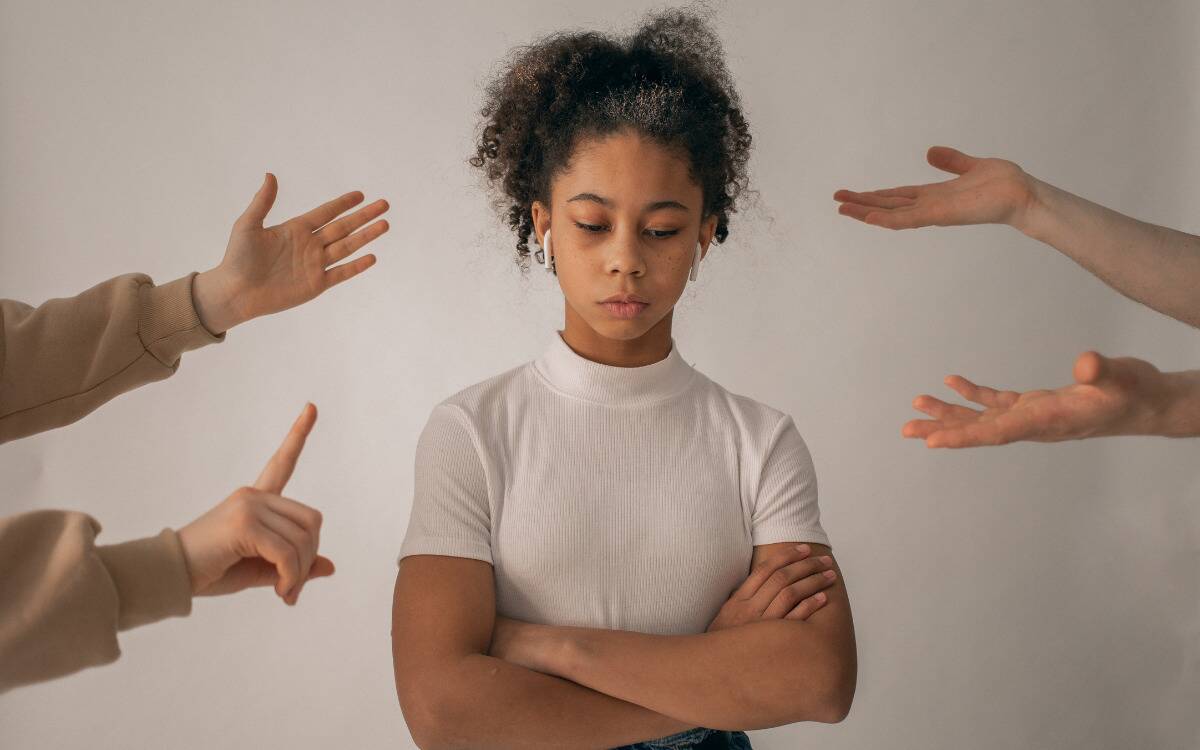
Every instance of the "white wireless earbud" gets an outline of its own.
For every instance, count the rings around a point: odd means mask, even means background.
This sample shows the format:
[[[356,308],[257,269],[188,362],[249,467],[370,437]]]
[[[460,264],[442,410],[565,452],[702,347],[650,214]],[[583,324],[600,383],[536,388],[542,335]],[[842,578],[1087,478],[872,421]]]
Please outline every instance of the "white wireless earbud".
[[[689,276],[689,281],[695,281],[697,278],[702,255],[701,244],[698,242],[695,250],[692,264]]]
[[[545,271],[550,272],[554,269],[554,263],[551,242],[551,234],[548,228],[544,234],[543,247],[543,259]]]

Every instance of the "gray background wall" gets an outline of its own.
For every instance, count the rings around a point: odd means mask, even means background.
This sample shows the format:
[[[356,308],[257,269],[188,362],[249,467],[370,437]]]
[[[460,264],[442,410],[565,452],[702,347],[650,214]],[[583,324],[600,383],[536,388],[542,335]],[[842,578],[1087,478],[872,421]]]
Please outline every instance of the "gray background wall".
[[[917,393],[949,394],[940,381],[950,371],[1018,390],[1067,383],[1074,355],[1087,348],[1145,358],[1168,370],[1200,367],[1200,335],[1120,296],[1055,252],[1001,226],[891,233],[837,216],[831,192],[942,179],[922,158],[935,142],[1013,159],[1041,178],[1151,222],[1200,231],[1200,9],[1192,2],[874,2],[731,3],[722,7],[719,27],[755,133],[752,179],[760,194],[680,302],[675,335],[686,358],[721,384],[792,413],[815,456],[824,515],[851,593],[860,647],[860,687],[851,716],[841,726],[798,725],[751,733],[757,748],[1195,747],[1200,693],[1200,484],[1196,442],[1127,438],[941,453],[898,437]],[[224,344],[187,355],[176,377],[122,396],[77,424],[0,447],[3,513],[55,506],[87,510],[101,520],[108,543],[181,526],[255,476],[307,398],[322,414],[287,492],[325,511],[323,550],[339,565],[336,577],[309,585],[298,608],[285,608],[267,589],[196,602],[192,617],[124,633],[119,663],[9,694],[0,701],[0,744],[6,748],[409,747],[392,682],[389,635],[394,559],[408,516],[414,443],[432,405],[451,392],[536,356],[562,318],[561,292],[541,273],[523,279],[509,260],[511,243],[466,164],[482,82],[508,49],[562,27],[628,29],[646,5],[524,1],[519,3],[0,3],[0,295],[36,303],[132,270],[165,281],[219,262],[232,224],[270,169],[281,184],[272,224],[352,188],[391,201],[391,231],[373,245],[379,265],[312,304],[235,329]]]

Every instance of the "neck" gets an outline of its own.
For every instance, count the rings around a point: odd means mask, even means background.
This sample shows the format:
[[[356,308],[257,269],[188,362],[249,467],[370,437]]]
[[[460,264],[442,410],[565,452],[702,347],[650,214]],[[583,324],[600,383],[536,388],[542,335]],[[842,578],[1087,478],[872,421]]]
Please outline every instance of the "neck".
[[[571,349],[584,358],[602,364],[619,367],[640,367],[658,362],[666,358],[670,353],[673,309],[651,328],[635,339],[615,339],[603,336],[596,331],[566,303],[565,326],[561,336]]]

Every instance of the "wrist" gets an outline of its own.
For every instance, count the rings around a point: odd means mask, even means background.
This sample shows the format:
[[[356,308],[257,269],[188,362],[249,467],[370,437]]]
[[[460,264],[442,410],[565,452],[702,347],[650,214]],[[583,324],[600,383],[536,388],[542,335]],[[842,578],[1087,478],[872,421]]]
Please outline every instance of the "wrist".
[[[1154,416],[1150,434],[1171,437],[1193,437],[1200,436],[1200,371],[1188,371],[1163,373],[1156,388]]]
[[[525,644],[525,654],[532,669],[543,673],[568,679],[574,674],[575,655],[580,651],[579,642],[582,629],[571,627],[560,627],[526,622],[523,626],[523,640]]]
[[[1008,222],[1015,229],[1032,238],[1042,240],[1053,213],[1054,187],[1025,172],[1025,190]]]
[[[235,304],[237,293],[234,285],[227,279],[218,267],[197,274],[193,281],[192,293],[195,309],[202,325],[212,333],[218,335],[244,322],[245,318],[238,313]]]

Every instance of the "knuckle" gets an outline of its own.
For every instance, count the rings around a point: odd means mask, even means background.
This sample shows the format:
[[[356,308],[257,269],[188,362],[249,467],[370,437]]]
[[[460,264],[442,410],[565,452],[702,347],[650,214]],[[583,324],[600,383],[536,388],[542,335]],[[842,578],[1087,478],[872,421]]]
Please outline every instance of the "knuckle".
[[[768,578],[768,582],[780,587],[784,587],[790,582],[790,578],[783,568],[779,568],[772,572]]]

